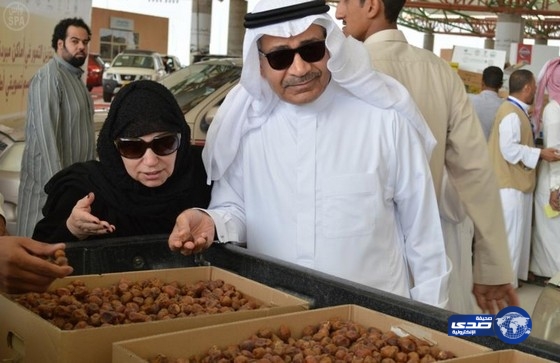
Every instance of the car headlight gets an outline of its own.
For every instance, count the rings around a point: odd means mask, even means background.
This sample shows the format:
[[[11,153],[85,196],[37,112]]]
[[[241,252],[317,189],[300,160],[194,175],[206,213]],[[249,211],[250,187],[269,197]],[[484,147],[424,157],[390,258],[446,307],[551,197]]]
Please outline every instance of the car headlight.
[[[144,76],[140,76],[140,80],[152,80],[152,76],[150,75],[142,75]]]
[[[115,79],[115,78],[114,74],[107,72],[106,71],[103,75],[103,79],[108,80]]]

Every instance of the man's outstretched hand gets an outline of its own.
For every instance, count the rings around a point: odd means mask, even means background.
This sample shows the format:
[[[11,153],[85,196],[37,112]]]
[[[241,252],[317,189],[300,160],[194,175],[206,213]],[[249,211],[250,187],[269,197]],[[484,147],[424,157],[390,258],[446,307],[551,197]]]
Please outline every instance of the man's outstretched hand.
[[[473,287],[473,293],[475,296],[477,304],[483,313],[496,314],[502,309],[508,306],[519,306],[520,304],[517,293],[512,284],[494,285],[484,285],[475,283]]]
[[[214,239],[214,223],[211,217],[206,213],[197,209],[189,209],[184,211],[177,217],[175,226],[168,240],[169,248],[173,251],[178,251],[184,255],[188,255],[200,252],[209,247],[212,243]]]

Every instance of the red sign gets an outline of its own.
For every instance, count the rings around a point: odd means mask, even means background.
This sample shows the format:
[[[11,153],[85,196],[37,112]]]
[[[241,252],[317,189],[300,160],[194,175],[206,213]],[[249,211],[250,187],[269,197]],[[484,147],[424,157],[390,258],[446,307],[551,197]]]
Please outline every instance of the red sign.
[[[531,64],[532,50],[532,45],[523,44],[519,44],[518,46],[517,53],[517,63],[519,63],[523,62],[527,64]]]

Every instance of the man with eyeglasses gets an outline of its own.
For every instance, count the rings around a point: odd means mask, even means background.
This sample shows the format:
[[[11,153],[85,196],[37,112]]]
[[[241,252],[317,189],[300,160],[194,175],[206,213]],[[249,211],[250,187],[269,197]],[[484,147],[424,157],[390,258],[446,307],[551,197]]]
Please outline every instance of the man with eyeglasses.
[[[60,21],[55,27],[52,37],[52,46],[55,52],[53,58],[36,72],[31,81],[29,87],[25,136],[25,148],[23,153],[18,196],[17,235],[30,237],[36,224],[42,217],[41,210],[46,200],[46,195],[43,189],[48,180],[57,172],[73,163],[95,159],[95,139],[93,117],[93,101],[82,78],[84,71],[82,67],[87,58],[91,32],[87,24],[80,18],[68,18]]]
[[[210,207],[205,211],[190,209],[180,215],[169,239],[169,248],[187,254],[204,250],[214,239],[214,227],[220,242],[246,241],[248,250],[267,255],[432,305],[441,306],[447,302],[447,279],[449,272],[427,158],[433,147],[433,138],[408,94],[400,84],[371,70],[363,47],[356,40],[346,39],[327,12],[329,8],[324,1],[262,0],[245,19],[244,62],[240,83],[226,98],[209,130],[203,157],[209,178],[214,181]]]

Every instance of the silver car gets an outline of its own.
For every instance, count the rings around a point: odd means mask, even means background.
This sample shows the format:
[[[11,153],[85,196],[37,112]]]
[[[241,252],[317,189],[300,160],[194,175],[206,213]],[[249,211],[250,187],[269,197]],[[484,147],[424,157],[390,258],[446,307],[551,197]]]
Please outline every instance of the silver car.
[[[112,98],[121,88],[134,81],[144,79],[158,81],[164,77],[167,73],[166,69],[160,54],[151,51],[139,50],[125,50],[117,55],[113,60],[109,68],[104,71],[102,79],[103,95],[104,102],[110,102]]]
[[[0,191],[4,198],[4,203],[3,208],[5,213],[6,225],[8,232],[13,235],[16,231],[15,228],[17,211],[16,210],[20,177],[19,174],[21,166],[21,160],[25,144],[24,141],[24,129],[25,117],[10,119],[0,122]]]
[[[243,61],[239,58],[224,58],[222,59],[215,59],[194,63],[171,74],[159,81],[172,92],[185,115],[185,119],[191,129],[191,141],[193,145],[200,146],[204,145],[208,128],[218,108],[230,90],[239,82]]]
[[[3,207],[5,214],[7,230],[10,234],[14,235],[16,231],[18,192],[20,180],[21,161],[25,144],[25,116],[4,120],[0,121],[0,192],[4,197],[4,203]],[[94,116],[95,130],[96,136],[105,120],[104,116],[96,112]]]

